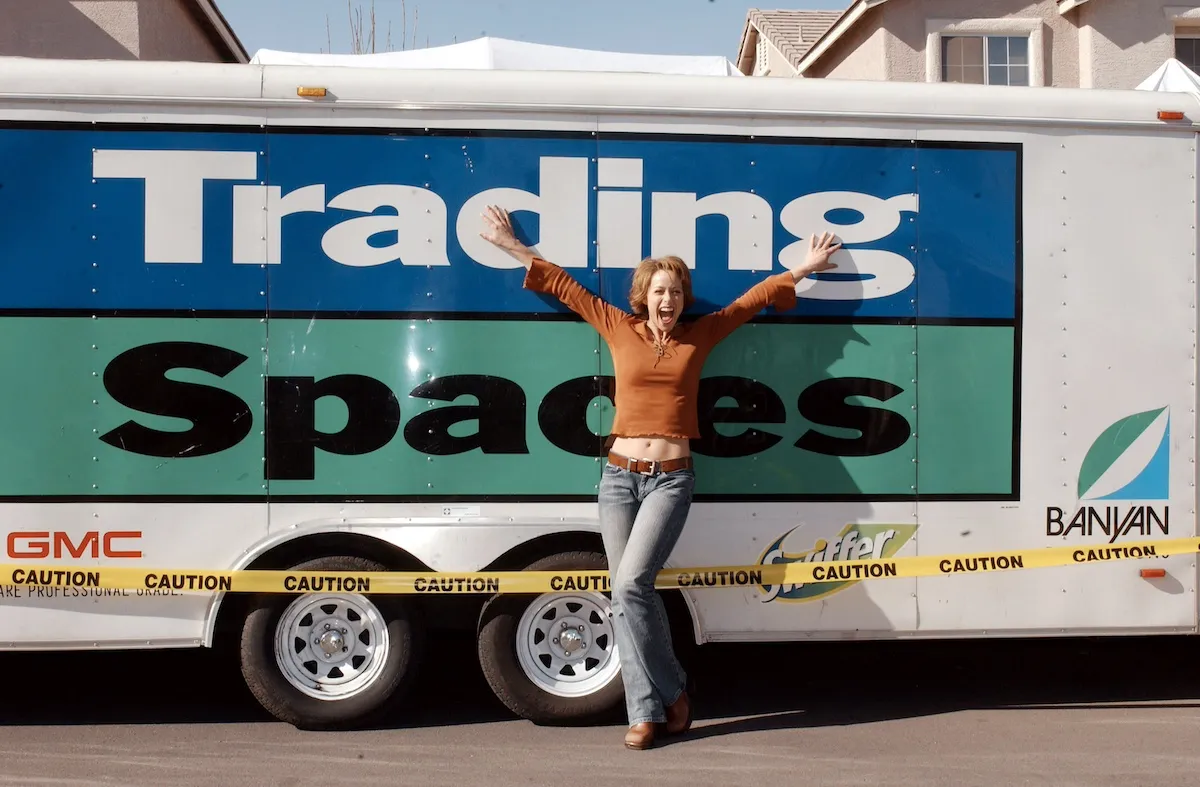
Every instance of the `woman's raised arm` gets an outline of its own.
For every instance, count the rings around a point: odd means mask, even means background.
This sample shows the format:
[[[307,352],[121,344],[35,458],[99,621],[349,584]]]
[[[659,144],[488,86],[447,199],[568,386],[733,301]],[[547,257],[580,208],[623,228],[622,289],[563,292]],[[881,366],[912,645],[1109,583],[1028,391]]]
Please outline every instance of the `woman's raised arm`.
[[[535,291],[550,294],[583,318],[606,339],[617,325],[629,317],[627,313],[607,303],[589,291],[559,267],[540,257],[516,238],[507,211],[490,205],[483,217],[492,228],[489,232],[481,233],[481,237],[505,251],[519,261],[527,271],[524,281],[525,288]]]
[[[489,205],[486,212],[482,216],[491,227],[491,231],[479,233],[483,238],[515,258],[529,271],[537,256],[526,246],[517,239],[513,230],[508,212],[498,207]]]
[[[830,233],[810,236],[810,247],[804,263],[786,272],[776,274],[758,283],[726,307],[702,317],[697,322],[697,328],[707,335],[713,344],[723,340],[738,327],[748,321],[765,308],[772,305],[779,311],[788,311],[796,305],[795,284],[812,273],[829,270],[838,267],[829,261],[830,256],[840,248],[841,243],[834,243],[835,236]]]

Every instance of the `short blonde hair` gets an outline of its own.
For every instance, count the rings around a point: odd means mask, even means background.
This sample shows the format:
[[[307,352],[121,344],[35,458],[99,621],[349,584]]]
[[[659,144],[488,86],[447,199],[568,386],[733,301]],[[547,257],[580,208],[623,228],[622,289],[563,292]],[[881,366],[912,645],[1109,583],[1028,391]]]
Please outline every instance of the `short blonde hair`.
[[[652,278],[656,272],[662,270],[674,275],[680,282],[684,296],[684,310],[690,307],[694,301],[692,290],[690,271],[682,259],[676,256],[666,256],[657,258],[647,258],[641,261],[634,270],[629,297],[630,306],[635,314],[645,315],[647,311],[647,295]]]

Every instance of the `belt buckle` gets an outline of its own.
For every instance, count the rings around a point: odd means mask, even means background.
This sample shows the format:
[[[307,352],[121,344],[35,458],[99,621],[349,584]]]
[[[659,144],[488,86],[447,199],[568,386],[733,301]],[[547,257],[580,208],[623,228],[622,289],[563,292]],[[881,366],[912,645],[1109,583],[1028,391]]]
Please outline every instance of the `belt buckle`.
[[[645,476],[652,476],[656,475],[658,470],[661,466],[661,462],[659,460],[643,459],[642,462],[648,462],[650,466],[648,471],[643,472],[639,470],[639,473]]]

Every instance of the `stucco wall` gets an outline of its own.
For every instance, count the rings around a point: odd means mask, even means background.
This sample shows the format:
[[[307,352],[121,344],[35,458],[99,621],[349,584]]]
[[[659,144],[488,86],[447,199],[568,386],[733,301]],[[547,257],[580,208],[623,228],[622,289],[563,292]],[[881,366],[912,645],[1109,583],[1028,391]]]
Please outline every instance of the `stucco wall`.
[[[931,58],[928,51],[929,33],[943,23],[961,22],[947,32],[989,32],[996,26],[1013,28],[994,32],[1011,34],[1034,30],[1040,35],[1041,81],[1033,84],[1064,87],[1133,88],[1174,53],[1174,36],[1177,24],[1200,33],[1200,0],[1091,0],[1064,15],[1059,13],[1055,0],[892,0],[871,10],[811,68],[807,75],[817,77],[927,81],[931,69],[938,71],[939,52]]]
[[[882,7],[887,15],[887,25],[897,42],[889,48],[889,55],[897,64],[894,78],[925,82],[927,75],[927,41],[930,20],[997,20],[1001,18],[1036,21],[1043,42],[1036,54],[1031,47],[1031,61],[1035,54],[1041,55],[1044,85],[1075,87],[1079,85],[1078,56],[1078,36],[1074,23],[1059,14],[1054,0],[1031,3],[1026,0],[978,0],[965,4],[958,0],[898,0]],[[964,25],[967,30],[987,32],[990,25],[985,22]]]
[[[1122,0],[1094,0],[1081,6],[1073,13],[1078,22],[1081,56],[1083,66],[1082,87],[1131,89],[1148,76],[1175,52],[1174,43],[1175,21],[1164,11],[1167,6],[1181,9],[1193,4],[1176,0],[1143,0],[1133,3]],[[1195,24],[1197,20],[1181,20],[1182,24]]]
[[[871,9],[837,43],[834,48],[815,64],[806,76],[842,79],[877,80],[891,79],[888,52],[889,33],[882,23],[885,6]]]
[[[859,41],[866,42],[868,56],[877,64],[870,67],[854,66],[854,70],[882,74],[878,77],[899,81],[927,81],[927,47],[930,22],[1004,18],[1034,21],[1041,33],[1044,84],[1075,87],[1079,82],[1078,32],[1073,21],[1059,14],[1054,0],[1044,0],[1032,3],[1027,0],[929,0],[893,0],[871,10],[860,19],[854,31],[838,42],[814,71],[820,70],[832,76],[840,75],[844,63],[849,67],[859,58],[852,50]],[[976,31],[983,28],[968,22],[964,29]],[[874,49],[877,40],[883,47],[882,54]],[[1095,0],[1099,2],[1123,2],[1127,0]]]
[[[139,26],[142,43],[141,59],[150,60],[191,60],[208,61],[221,59],[220,52],[198,26],[190,12],[186,10],[178,0],[167,2],[160,0],[139,0]]]
[[[793,77],[795,74],[795,70],[786,56],[767,40],[766,42],[767,62],[767,66],[769,70],[766,76],[771,77]],[[760,42],[767,39],[760,34]]]
[[[101,59],[184,60],[222,61],[221,51],[211,42],[180,0],[0,0],[0,54],[34,57]]]

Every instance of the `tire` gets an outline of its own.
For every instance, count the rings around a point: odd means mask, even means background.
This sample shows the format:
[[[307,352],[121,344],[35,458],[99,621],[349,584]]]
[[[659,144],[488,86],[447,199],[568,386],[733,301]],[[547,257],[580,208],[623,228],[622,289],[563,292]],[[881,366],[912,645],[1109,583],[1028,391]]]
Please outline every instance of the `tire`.
[[[498,594],[487,601],[481,610],[477,644],[479,661],[485,679],[497,697],[513,714],[539,724],[574,724],[604,721],[624,710],[624,693],[607,595],[598,592],[582,591],[576,593]],[[571,570],[608,570],[605,555],[589,551],[560,553],[537,561],[526,567],[530,571]],[[571,633],[571,675],[547,667],[545,661],[564,622]]]
[[[373,724],[403,699],[414,680],[423,644],[423,627],[413,605],[400,596],[318,593],[294,595],[266,594],[252,596],[240,636],[240,659],[243,678],[254,697],[271,715],[300,729],[323,730],[356,728]],[[289,569],[296,571],[335,571],[380,572],[388,569],[381,563],[356,557],[334,556],[305,561]],[[334,651],[328,667],[319,666],[324,651],[314,641],[320,635],[329,647],[337,647],[337,632],[348,632],[342,639],[348,658]],[[312,670],[328,673],[329,680],[318,681]],[[284,640],[284,629],[292,630]],[[352,676],[347,666],[358,671]]]

